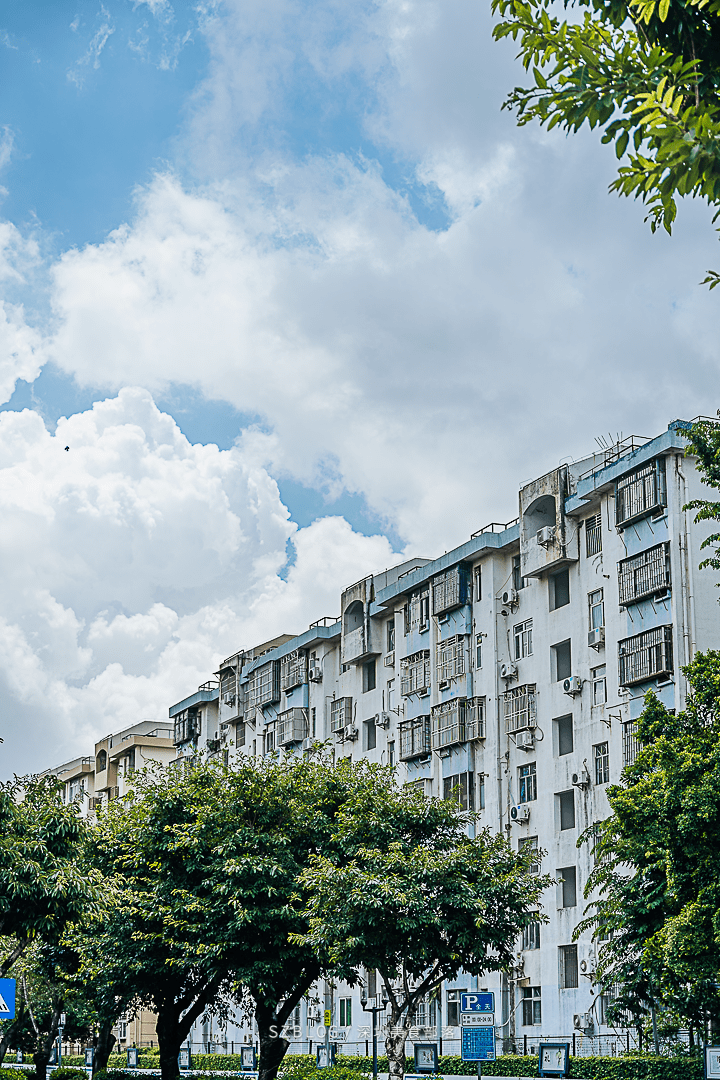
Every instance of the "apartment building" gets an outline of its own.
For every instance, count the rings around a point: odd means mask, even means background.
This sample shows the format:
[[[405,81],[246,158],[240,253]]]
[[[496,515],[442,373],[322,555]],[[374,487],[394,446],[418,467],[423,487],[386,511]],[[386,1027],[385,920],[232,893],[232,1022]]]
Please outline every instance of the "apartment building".
[[[436,560],[416,559],[354,583],[340,594],[338,616],[320,618],[300,636],[283,636],[226,658],[211,681],[170,709],[177,755],[197,754],[303,754],[317,741],[329,741],[337,757],[366,758],[396,766],[399,784],[416,783],[425,794],[455,799],[516,846],[537,852],[533,866],[557,879],[543,905],[550,922],[531,925],[516,944],[516,966],[510,975],[495,973],[478,980],[461,976],[418,1009],[412,1038],[442,1038],[446,1053],[459,1049],[459,997],[461,990],[486,989],[497,992],[497,1038],[535,1046],[540,1036],[615,1034],[606,1023],[607,1001],[594,990],[596,947],[588,933],[572,941],[584,907],[583,890],[593,864],[591,845],[575,846],[580,833],[610,814],[606,791],[638,752],[633,731],[649,687],[670,707],[682,710],[687,689],[680,670],[698,650],[720,647],[717,576],[699,568],[701,542],[710,530],[681,508],[693,498],[708,497],[681,432],[690,424],[676,420],[657,439],[627,439],[576,462],[562,465],[519,489],[519,517],[510,523],[489,525]],[[334,1036],[354,1053],[370,1033],[357,988],[319,986],[317,1000],[332,1000]],[[311,1002],[300,1005],[285,1033],[298,1044],[324,1040],[320,1008]],[[252,1039],[252,1031],[240,1022],[214,1032],[218,1049]],[[192,1041],[202,1043],[208,1035],[198,1026]]]

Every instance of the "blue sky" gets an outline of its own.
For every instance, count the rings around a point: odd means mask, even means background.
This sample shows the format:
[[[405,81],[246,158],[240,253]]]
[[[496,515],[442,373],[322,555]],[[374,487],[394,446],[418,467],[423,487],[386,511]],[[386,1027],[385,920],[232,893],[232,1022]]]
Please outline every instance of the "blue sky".
[[[617,162],[589,131],[574,137],[522,128],[499,106],[520,78],[511,43],[493,44],[489,5],[457,0],[79,0],[7,0],[0,13],[0,503],[0,685],[6,770],[34,765],[38,739],[52,759],[68,758],[95,737],[140,717],[161,716],[235,650],[336,612],[342,587],[410,555],[436,556],[488,522],[516,516],[518,484],[594,447],[595,434],[656,434],[673,418],[714,412],[720,358],[718,298],[697,284],[720,259],[709,212],[701,203],[682,207],[673,237],[649,234],[640,206],[607,194]]]

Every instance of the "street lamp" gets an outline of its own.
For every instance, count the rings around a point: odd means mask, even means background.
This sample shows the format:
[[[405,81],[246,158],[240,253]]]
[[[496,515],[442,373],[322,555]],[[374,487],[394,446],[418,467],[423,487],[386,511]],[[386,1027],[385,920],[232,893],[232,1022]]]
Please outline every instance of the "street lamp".
[[[363,987],[361,998],[361,1006],[363,1011],[372,1013],[372,1033],[373,1055],[373,1071],[372,1069],[373,1080],[377,1080],[378,1073],[377,1062],[377,1043],[376,1014],[385,1010],[388,1003],[387,999],[383,993],[381,1006],[377,1004],[377,997],[374,998],[376,1004],[372,1006],[367,1005],[368,1000],[365,987]]]

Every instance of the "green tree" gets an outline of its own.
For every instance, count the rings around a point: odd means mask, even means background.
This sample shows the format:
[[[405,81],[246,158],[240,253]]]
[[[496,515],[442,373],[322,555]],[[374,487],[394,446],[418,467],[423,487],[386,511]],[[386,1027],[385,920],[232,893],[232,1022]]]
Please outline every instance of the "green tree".
[[[635,762],[624,769],[622,783],[607,790],[613,814],[601,825],[595,839],[598,861],[586,885],[590,914],[577,932],[591,925],[600,942],[598,975],[605,988],[618,983],[624,988],[619,1005],[630,1008],[638,1017],[645,1008],[661,1005],[707,1035],[707,1020],[720,1021],[718,977],[720,970],[720,865],[716,854],[720,843],[720,652],[710,651],[698,654],[684,672],[690,689],[686,709],[677,715],[667,710],[652,691],[646,695],[644,710],[636,725],[641,749]]]
[[[360,966],[380,972],[390,1011],[385,1040],[391,1078],[403,1078],[406,1040],[417,1003],[445,980],[456,977],[461,969],[470,976],[508,968],[512,965],[515,939],[528,922],[544,918],[536,912],[542,891],[551,885],[551,878],[530,874],[526,859],[513,852],[503,837],[481,829],[474,838],[467,835],[477,827],[475,816],[461,812],[453,802],[426,798],[412,787],[398,788],[394,782],[359,792],[338,814],[336,849],[328,854],[317,853],[299,879],[308,896],[306,908],[310,929],[305,938],[327,965],[351,982],[358,979]]]
[[[694,424],[687,435],[689,442],[688,452],[697,455],[697,467],[706,485],[716,489],[720,488],[720,422],[702,420]],[[704,500],[697,499],[690,502],[684,509],[696,510],[695,522],[706,521],[720,521],[720,501]],[[716,570],[720,570],[720,531],[705,537],[701,545],[701,550],[710,548],[712,553],[699,564],[701,569],[709,566]]]
[[[513,89],[503,106],[516,111],[520,126],[534,120],[550,129],[556,126],[575,133],[584,123],[602,132],[602,142],[613,143],[621,164],[610,190],[645,200],[653,232],[660,223],[670,232],[676,213],[676,197],[688,195],[704,199],[712,206],[720,204],[720,0],[562,0],[493,0],[492,8],[499,19],[494,29],[495,39],[511,38],[519,44],[519,56],[526,71],[532,71],[533,85]],[[709,273],[707,280],[711,288],[720,281],[717,274]],[[567,18],[566,8],[578,9]]]

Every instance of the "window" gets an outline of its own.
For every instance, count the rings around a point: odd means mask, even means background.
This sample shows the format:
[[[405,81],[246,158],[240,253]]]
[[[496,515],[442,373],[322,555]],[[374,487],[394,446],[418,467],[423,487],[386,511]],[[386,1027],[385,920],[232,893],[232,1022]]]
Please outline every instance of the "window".
[[[556,873],[558,884],[558,907],[563,908],[575,907],[577,903],[577,893],[576,866],[558,869]]]
[[[559,946],[559,980],[561,989],[572,989],[578,987],[578,964],[577,945],[573,945]]]
[[[541,1004],[541,987],[523,987],[522,992],[522,1022],[523,1026],[539,1025],[542,1023]]]
[[[104,771],[107,767],[107,754],[105,750],[100,750],[97,755],[96,762],[96,772],[100,772]]]
[[[395,707],[395,680],[393,679],[387,681],[387,707],[388,711],[394,711]]]
[[[200,715],[197,709],[191,708],[183,711],[174,717],[174,743],[177,745],[198,738],[201,724]]]
[[[606,677],[606,665],[602,665],[595,668],[591,669],[592,689],[592,706],[603,705],[607,700]]]
[[[264,753],[269,754],[275,750],[275,730],[273,726],[266,729],[264,737]]]
[[[532,630],[532,619],[528,619],[514,627],[514,657],[516,660],[531,655],[533,651]]]
[[[376,689],[376,662],[374,659],[363,664],[363,692],[367,692]]]
[[[339,1003],[339,1013],[340,1011],[339,1024],[340,1027],[352,1027],[352,998],[340,998]]]
[[[636,760],[640,748],[636,733],[636,724],[634,720],[623,724],[623,766],[633,764]]]
[[[558,718],[555,722],[557,733],[557,750],[558,756],[564,756],[572,753],[574,748],[573,727],[573,716],[569,714]]]
[[[388,761],[389,765],[394,766],[395,762],[395,740],[388,741]]]
[[[352,725],[353,713],[353,701],[352,697],[344,697],[335,699],[330,702],[330,709],[331,731],[336,732],[347,726]]]
[[[575,828],[575,812],[574,789],[562,792],[557,795],[559,810],[560,830],[563,831]]]
[[[256,668],[250,673],[248,685],[248,702],[250,709],[255,709],[280,700],[280,662],[275,660]]]
[[[281,690],[286,691],[307,682],[307,653],[303,650],[295,650],[280,659],[280,674]]]
[[[555,681],[562,681],[570,677],[572,673],[571,646],[570,640],[568,640],[552,646],[552,650],[554,659],[555,677]]]
[[[413,631],[422,631],[428,629],[429,625],[429,586],[425,589],[411,596],[404,609],[405,633],[406,635]]]
[[[480,774],[478,778],[478,809],[481,810],[485,808],[485,774]]]
[[[512,688],[503,694],[503,700],[506,734],[512,734],[518,731],[536,727],[536,684],[526,684]]]
[[[474,811],[474,791],[473,774],[466,772],[443,778],[443,799],[457,803],[462,810]]]
[[[528,857],[528,872],[532,874],[539,874],[541,867],[538,842],[538,836],[521,839],[518,842],[518,848],[519,854]]]
[[[536,766],[535,761],[528,764],[518,767],[519,803],[525,803],[537,800],[537,789]]]
[[[461,995],[464,991],[458,989],[447,991],[446,1001],[447,1007],[447,1026],[456,1027],[460,1026],[461,1002]]]
[[[482,599],[482,570],[481,566],[476,566],[474,572],[474,598],[475,602],[480,602]]]
[[[475,644],[475,652],[476,668],[482,668],[482,634],[477,634]]]
[[[585,519],[586,553],[588,557],[596,555],[602,551],[601,513],[599,513]]]
[[[431,715],[432,749],[437,750],[459,743],[485,738],[485,698],[466,699],[462,698],[452,698],[432,708]]]
[[[607,741],[593,746],[593,752],[595,771],[595,783],[599,785],[608,783],[610,778],[609,765],[609,745]]]
[[[246,736],[246,726],[244,722],[239,722],[236,726],[236,732],[235,743],[237,747],[245,746]]]
[[[438,615],[464,605],[469,601],[469,576],[466,568],[458,564],[432,579],[433,614]]]
[[[311,710],[311,735],[314,739],[316,736],[316,709],[314,706]]]
[[[386,653],[392,653],[395,648],[395,623],[394,618],[386,622]]]
[[[626,606],[653,594],[665,592],[671,585],[670,554],[670,542],[665,542],[618,563],[619,602],[621,606]]]
[[[523,928],[522,943],[522,950],[524,951],[540,949],[540,924],[537,920],[528,924]]]
[[[465,674],[465,635],[456,635],[448,639],[438,642],[436,659],[437,665],[437,678],[439,684],[448,683],[451,679]]]
[[[512,586],[517,592],[526,586],[526,579],[521,574],[521,560],[520,555],[514,555],[512,563]]]
[[[570,604],[569,577],[569,570],[566,568],[549,576],[549,605],[551,611]]]
[[[618,648],[619,654],[620,686],[631,686],[653,678],[670,676],[673,671],[673,655],[672,626],[666,625],[648,630],[619,642]]]
[[[604,618],[604,610],[603,589],[599,589],[593,591],[588,594],[588,605],[589,629],[592,630],[599,628],[604,627],[605,623]]]
[[[376,748],[376,726],[375,719],[374,717],[364,722],[364,744],[364,750],[371,750]]]

